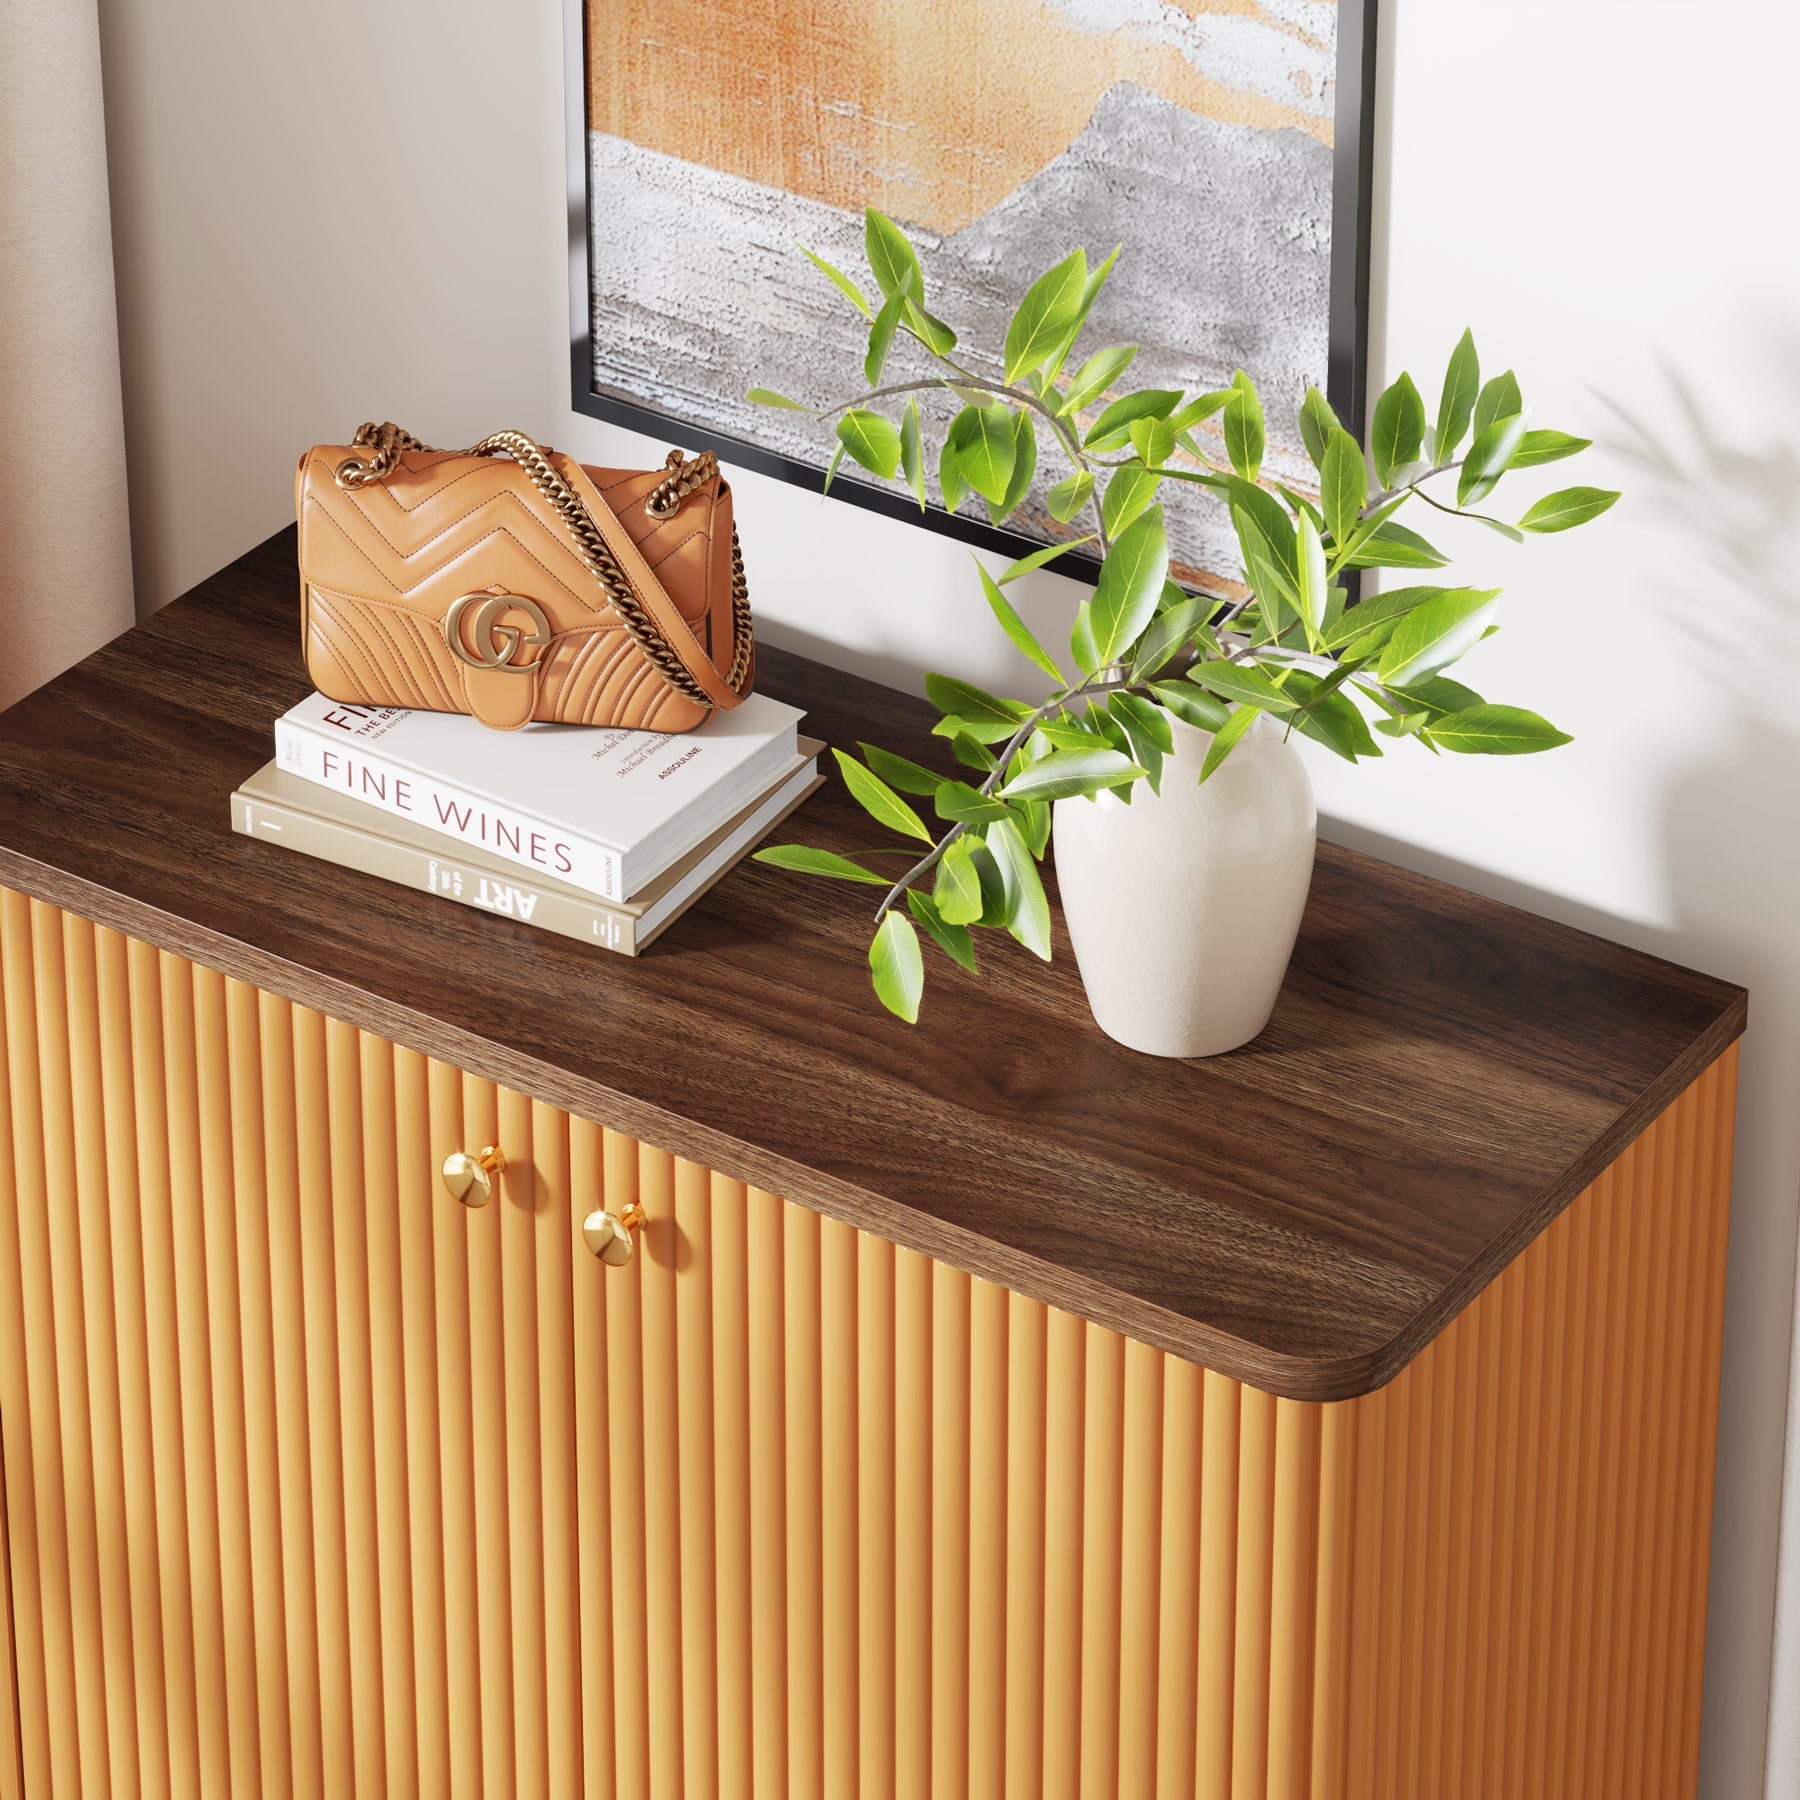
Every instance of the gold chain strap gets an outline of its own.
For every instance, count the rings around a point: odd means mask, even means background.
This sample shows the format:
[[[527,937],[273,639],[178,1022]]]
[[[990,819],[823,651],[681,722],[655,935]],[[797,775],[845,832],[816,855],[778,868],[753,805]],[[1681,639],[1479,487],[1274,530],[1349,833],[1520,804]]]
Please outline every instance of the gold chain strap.
[[[519,464],[573,539],[580,560],[603,589],[625,629],[668,686],[709,709],[713,701],[657,627],[610,550],[583,501],[533,439],[518,431],[500,431],[453,455],[489,456],[504,451]],[[352,440],[353,447],[373,452],[365,458],[349,457],[335,471],[339,487],[353,490],[389,477],[405,450],[439,453],[391,422],[362,424]],[[646,498],[646,509],[657,519],[672,517],[689,495],[717,474],[717,459],[710,450],[691,460],[672,449],[666,464],[668,472]],[[734,523],[731,536],[734,657],[725,681],[734,692],[742,692],[752,653],[752,622],[740,546]]]

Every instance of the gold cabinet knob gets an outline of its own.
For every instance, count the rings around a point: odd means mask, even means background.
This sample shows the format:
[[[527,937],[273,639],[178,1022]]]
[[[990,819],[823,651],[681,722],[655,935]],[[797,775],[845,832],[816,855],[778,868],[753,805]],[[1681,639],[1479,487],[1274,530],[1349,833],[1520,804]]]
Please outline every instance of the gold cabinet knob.
[[[493,1194],[493,1178],[501,1173],[507,1164],[498,1145],[489,1145],[473,1156],[460,1150],[445,1158],[441,1172],[444,1185],[452,1197],[471,1207],[479,1207],[488,1203]]]
[[[641,1205],[634,1202],[617,1213],[598,1208],[587,1216],[583,1224],[583,1237],[589,1249],[605,1264],[622,1266],[631,1260],[634,1252],[634,1234],[646,1225],[647,1217]]]

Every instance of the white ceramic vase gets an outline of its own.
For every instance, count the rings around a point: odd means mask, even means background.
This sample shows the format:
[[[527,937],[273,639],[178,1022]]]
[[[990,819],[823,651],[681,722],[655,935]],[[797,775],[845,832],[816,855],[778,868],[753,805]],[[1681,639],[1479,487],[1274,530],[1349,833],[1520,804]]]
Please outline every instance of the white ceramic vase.
[[[1264,714],[1203,787],[1197,780],[1212,735],[1172,720],[1176,746],[1161,775],[1159,797],[1140,781],[1128,805],[1112,794],[1060,800],[1054,807],[1054,853],[1062,904],[1092,1013],[1106,1034],[1141,1053],[1175,1057],[1214,1055],[1253,1040],[1268,1022],[1287,966],[1310,885],[1316,837],[1316,806],[1304,763],[1279,726]]]

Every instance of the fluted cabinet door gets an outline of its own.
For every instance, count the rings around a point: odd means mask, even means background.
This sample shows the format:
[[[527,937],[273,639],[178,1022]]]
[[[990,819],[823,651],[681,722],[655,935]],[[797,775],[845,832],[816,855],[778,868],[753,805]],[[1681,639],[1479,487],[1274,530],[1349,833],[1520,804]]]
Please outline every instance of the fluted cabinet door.
[[[0,1491],[15,1704],[24,1796],[550,1796],[650,1800],[1691,1800],[1695,1785],[1736,1049],[1723,1054],[1385,1390],[1329,1406],[1278,1399],[40,904],[0,894]],[[491,1204],[465,1210],[437,1177],[446,1154],[493,1144],[506,1158]],[[595,1207],[647,1216],[622,1267],[588,1253],[582,1219]],[[0,1795],[11,1800],[13,1743],[0,1743]]]
[[[562,1114],[51,908],[3,897],[6,1108],[0,1108],[0,1398],[24,1790],[27,1796],[575,1795],[581,1791],[568,1121]],[[435,1173],[447,1152],[502,1140],[511,1159],[492,1205],[468,1210],[446,1195]]]

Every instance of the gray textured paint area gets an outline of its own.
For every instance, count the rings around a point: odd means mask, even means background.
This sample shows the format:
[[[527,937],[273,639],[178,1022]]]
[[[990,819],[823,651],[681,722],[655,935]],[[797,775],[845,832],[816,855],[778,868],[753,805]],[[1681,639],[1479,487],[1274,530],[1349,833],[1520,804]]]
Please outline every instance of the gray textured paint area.
[[[1142,346],[1128,384],[1200,391],[1223,385],[1240,365],[1258,381],[1269,416],[1269,474],[1302,483],[1311,477],[1293,419],[1307,382],[1324,385],[1328,348],[1331,152],[1302,129],[1262,130],[1210,120],[1126,83],[1109,89],[1071,148],[969,227],[941,239],[908,226],[926,268],[929,307],[957,330],[977,367],[980,346],[997,347],[1027,281],[1079,243],[1097,260],[1118,243],[1123,250],[1077,353],[1120,341]],[[742,397],[757,384],[817,406],[848,399],[859,390],[867,324],[795,248],[802,242],[864,281],[861,216],[595,133],[590,135],[595,388],[669,414],[724,434],[822,468],[833,446],[829,427],[802,414],[755,407]],[[1236,550],[1215,505],[1190,488],[1164,483],[1175,560],[1184,567],[1236,574]],[[931,359],[903,339],[889,362],[888,382],[929,374]],[[1045,539],[1066,533],[1028,507],[1013,523]],[[940,426],[958,404],[943,394],[921,402]],[[1053,480],[1062,469],[1048,447],[1039,462]]]

